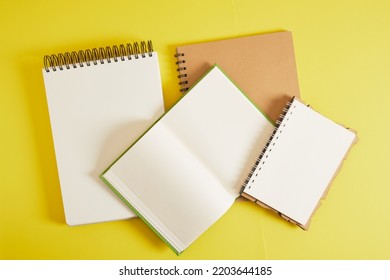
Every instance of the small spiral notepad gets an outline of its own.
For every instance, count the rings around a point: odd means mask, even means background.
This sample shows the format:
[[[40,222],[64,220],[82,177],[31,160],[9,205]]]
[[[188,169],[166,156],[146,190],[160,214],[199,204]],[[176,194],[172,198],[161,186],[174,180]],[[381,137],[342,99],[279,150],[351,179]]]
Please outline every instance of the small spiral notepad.
[[[75,225],[130,218],[136,216],[99,180],[99,175],[109,163],[113,161],[126,147],[134,141],[162,114],[164,109],[160,75],[157,53],[153,51],[152,41],[103,47],[44,56],[44,64],[43,73],[60,183],[66,219],[68,225]]]
[[[312,215],[318,207],[336,173],[340,167],[350,148],[357,140],[356,134],[353,130],[347,129],[325,117],[306,105],[296,97],[286,106],[278,121],[277,126],[251,171],[244,185],[243,196],[277,212],[284,218],[296,224],[304,229],[308,228]]]

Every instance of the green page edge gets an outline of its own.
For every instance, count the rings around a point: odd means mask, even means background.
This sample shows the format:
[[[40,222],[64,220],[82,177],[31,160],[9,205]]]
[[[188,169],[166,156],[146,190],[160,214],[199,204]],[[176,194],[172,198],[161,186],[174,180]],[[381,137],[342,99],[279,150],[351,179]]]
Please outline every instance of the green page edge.
[[[258,109],[258,110],[271,124],[275,126],[275,123],[254,103],[244,92],[226,73],[226,72],[219,67],[218,64],[214,64],[209,70],[205,72],[199,80],[191,87],[187,93],[183,96],[167,111],[163,114],[138,138],[110,165],[98,176],[119,198],[140,218],[147,226],[153,230],[162,241],[168,245],[175,254],[179,256],[184,250],[181,252],[177,251],[174,246],[170,243],[160,234],[158,230],[151,225],[146,218],[141,215],[131,204],[131,203],[124,198],[116,189],[113,185],[104,178],[104,174],[129,150],[154,126],[180,102],[184,98],[189,94],[193,87],[194,87],[210,72],[216,67],[227,77],[250,102],[254,106]]]
[[[272,121],[269,117],[258,105],[253,102],[250,98],[235,81],[232,80],[225,71],[216,64],[213,65],[213,66],[207,73],[213,69],[213,68],[217,67],[237,88],[250,102],[253,106],[255,106],[258,111],[274,126],[275,126],[275,122]]]
[[[104,173],[99,176],[108,187],[125,203],[141,220],[150,228],[156,233],[158,237],[163,240],[164,243],[168,245],[171,250],[174,251],[175,254],[179,256],[182,253],[178,251],[161,235],[150,223],[149,223],[147,219],[142,216],[130,203],[130,202],[125,199],[115,188],[113,185],[106,180],[103,176],[106,171]]]

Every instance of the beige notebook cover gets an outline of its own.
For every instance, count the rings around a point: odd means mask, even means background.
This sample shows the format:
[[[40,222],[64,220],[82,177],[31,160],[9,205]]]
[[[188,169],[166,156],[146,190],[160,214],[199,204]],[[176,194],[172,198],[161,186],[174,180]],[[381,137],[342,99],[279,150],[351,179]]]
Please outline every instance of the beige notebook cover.
[[[177,47],[176,53],[180,82],[183,92],[186,92],[210,67],[216,63],[223,69],[254,102],[257,106],[265,112],[275,122],[287,102],[294,96],[298,97],[300,96],[294,51],[292,33],[288,31],[272,33],[217,41],[186,45]]]

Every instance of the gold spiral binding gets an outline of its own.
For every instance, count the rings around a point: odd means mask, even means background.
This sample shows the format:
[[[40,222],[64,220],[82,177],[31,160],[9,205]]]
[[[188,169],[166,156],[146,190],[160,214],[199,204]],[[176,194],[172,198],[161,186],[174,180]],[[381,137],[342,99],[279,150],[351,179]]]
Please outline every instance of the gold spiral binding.
[[[183,65],[187,62],[184,60],[186,59],[180,58],[185,56],[185,54],[183,53],[177,53],[173,56],[177,58],[176,65],[178,65],[178,68],[175,70],[180,73],[179,74],[177,77],[180,79],[180,82],[178,83],[181,87],[180,92],[184,93],[184,92],[188,91],[189,87],[188,87],[183,86],[188,84],[188,80],[184,78],[187,78],[187,73],[184,72],[187,70],[187,69],[185,65]]]
[[[271,143],[275,146],[275,142],[273,142],[273,138],[277,140],[279,136],[276,136],[276,134],[290,109],[295,97],[293,97],[286,105],[279,116],[278,120],[276,121],[276,125],[267,142],[265,146],[260,154],[257,158],[255,163],[249,172],[243,184],[242,185],[240,193],[242,193],[251,181],[253,184],[254,180],[252,178],[256,170],[260,164],[264,164],[266,160],[267,157],[268,159],[268,153],[266,156],[265,154],[267,150],[272,151],[272,147],[270,147]],[[260,166],[259,171],[262,170]]]
[[[153,56],[153,45],[151,40],[146,42],[144,41],[124,44],[102,47],[76,51],[47,55],[43,57],[44,68],[46,72],[75,68],[100,64],[115,62],[122,61],[126,59],[130,60],[134,59],[145,58],[148,54],[149,58]]]

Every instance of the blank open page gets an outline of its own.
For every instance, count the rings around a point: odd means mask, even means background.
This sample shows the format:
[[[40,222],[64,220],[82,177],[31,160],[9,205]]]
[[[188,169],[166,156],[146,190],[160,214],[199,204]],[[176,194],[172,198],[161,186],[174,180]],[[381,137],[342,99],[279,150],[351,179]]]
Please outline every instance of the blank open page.
[[[273,124],[260,112],[218,67],[214,66],[202,79],[199,83],[156,123],[114,163],[101,175],[102,179],[177,253],[181,252],[214,223],[228,210],[238,196],[241,185],[239,178],[242,174],[246,175],[255,158],[250,163],[251,155],[257,156],[259,148],[263,148],[274,128]]]

